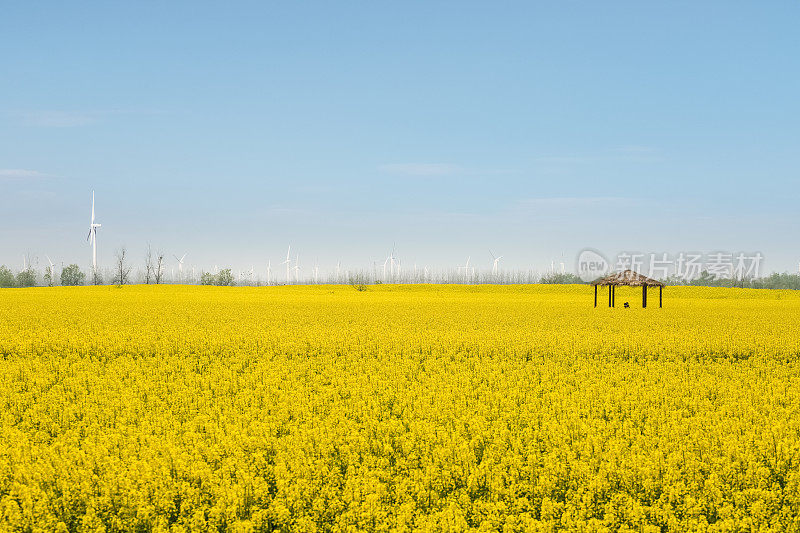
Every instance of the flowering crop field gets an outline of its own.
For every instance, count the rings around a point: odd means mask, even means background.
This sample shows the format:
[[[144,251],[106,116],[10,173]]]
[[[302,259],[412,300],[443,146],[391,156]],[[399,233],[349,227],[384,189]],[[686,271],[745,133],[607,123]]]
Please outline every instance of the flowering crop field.
[[[607,309],[604,291],[595,310],[589,286],[377,286],[360,293],[347,286],[237,288],[152,286],[5,289],[0,298],[0,531],[684,531],[800,531],[800,293],[785,291],[666,287],[663,307],[641,308],[641,290],[618,289],[616,309]]]

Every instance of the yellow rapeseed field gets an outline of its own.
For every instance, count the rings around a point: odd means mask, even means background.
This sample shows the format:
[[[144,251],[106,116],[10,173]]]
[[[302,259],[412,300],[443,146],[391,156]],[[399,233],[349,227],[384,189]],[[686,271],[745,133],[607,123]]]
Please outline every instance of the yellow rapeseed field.
[[[799,531],[800,519],[800,293],[781,291],[666,287],[663,308],[641,309],[640,290],[618,289],[616,309],[592,308],[592,290],[587,286],[378,286],[361,293],[347,286],[237,288],[153,286],[0,289],[0,529],[12,531],[695,531]]]

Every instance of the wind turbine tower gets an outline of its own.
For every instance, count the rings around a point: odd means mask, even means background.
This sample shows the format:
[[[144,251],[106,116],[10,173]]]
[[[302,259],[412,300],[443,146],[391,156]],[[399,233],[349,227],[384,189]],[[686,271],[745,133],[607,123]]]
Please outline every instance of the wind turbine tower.
[[[395,246],[394,244],[392,250],[390,254],[386,259],[383,266],[383,277],[386,282],[386,265],[389,264],[390,272],[390,276],[389,281],[394,281],[395,273],[396,256],[395,255]],[[396,262],[399,264],[399,261]]]
[[[492,275],[496,277],[498,275],[499,269],[499,263],[500,259],[504,256],[500,255],[502,256],[495,257],[491,251],[490,249],[489,252],[493,259],[492,270]]]
[[[464,270],[464,280],[466,283],[469,279],[470,275],[469,264],[471,257],[468,257],[468,258],[464,266],[459,267],[459,269],[463,268]]]
[[[290,283],[291,279],[290,270],[290,262],[291,264],[290,253],[291,248],[289,244],[285,261],[280,264],[286,264],[286,280],[287,284]]]
[[[179,258],[175,255],[172,256],[177,260],[179,269],[179,276],[182,280],[183,276],[183,266],[184,260],[187,254],[188,253],[185,253]]]
[[[101,227],[101,224],[95,222],[95,194],[93,190],[92,197],[92,202],[91,219],[89,233],[86,240],[89,241],[92,246],[92,262],[93,274],[96,275],[97,269],[97,229]]]

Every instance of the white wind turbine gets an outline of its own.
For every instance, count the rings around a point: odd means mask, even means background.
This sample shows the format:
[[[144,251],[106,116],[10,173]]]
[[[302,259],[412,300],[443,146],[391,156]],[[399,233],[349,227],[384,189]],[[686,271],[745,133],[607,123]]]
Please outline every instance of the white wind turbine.
[[[270,285],[271,283],[271,260],[269,260],[267,266],[267,277],[266,281],[267,285]]]
[[[296,254],[295,267],[294,265],[295,278],[295,282],[299,282],[300,268],[299,258],[299,254]]]
[[[315,261],[313,273],[314,279],[314,283],[317,284],[318,280],[319,269],[317,259],[315,259]]]
[[[188,253],[184,253],[180,258],[173,254],[173,257],[177,260],[178,264],[179,272],[179,276],[182,280],[183,276],[183,266],[184,260],[187,254]]]
[[[384,281],[386,280],[386,267],[388,263],[390,270],[390,280],[394,280],[395,272],[395,265],[399,263],[395,255],[395,247],[394,245],[390,254],[387,258],[384,263],[383,269],[383,273]]]
[[[498,275],[499,267],[499,263],[500,259],[504,256],[500,255],[502,256],[495,257],[493,253],[492,253],[490,249],[489,252],[493,259],[492,270],[492,275],[496,277]]]
[[[290,244],[287,250],[286,260],[281,263],[286,265],[286,282],[289,283],[291,279],[290,272],[290,265],[291,261],[290,256],[290,248],[291,250]]]
[[[459,266],[459,270],[463,268],[464,270],[464,275],[465,281],[468,280],[470,273],[469,266],[470,258],[472,258],[468,256],[468,258],[464,266]]]
[[[97,256],[96,252],[97,244],[97,228],[101,228],[101,224],[95,222],[95,194],[93,190],[92,197],[92,206],[90,227],[87,239],[92,245],[92,261],[93,273],[96,274],[97,270]]]
[[[51,260],[47,254],[46,256],[47,260],[50,266],[50,273],[51,285],[55,285],[56,280],[55,275],[54,263]]]

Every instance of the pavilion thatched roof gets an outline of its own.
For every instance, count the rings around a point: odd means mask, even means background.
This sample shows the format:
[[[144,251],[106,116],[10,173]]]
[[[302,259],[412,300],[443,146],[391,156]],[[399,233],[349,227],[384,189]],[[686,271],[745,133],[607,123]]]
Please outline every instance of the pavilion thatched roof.
[[[654,279],[645,276],[631,270],[624,270],[626,271],[611,274],[602,278],[600,278],[592,282],[591,285],[600,286],[610,285],[631,286],[659,286],[663,287],[664,283]]]

